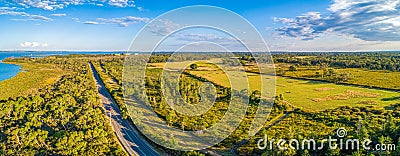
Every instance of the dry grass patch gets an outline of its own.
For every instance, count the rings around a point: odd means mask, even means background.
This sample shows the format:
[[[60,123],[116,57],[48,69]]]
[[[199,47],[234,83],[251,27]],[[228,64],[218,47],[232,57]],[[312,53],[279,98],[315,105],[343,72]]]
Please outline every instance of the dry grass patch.
[[[323,91],[327,91],[334,90],[334,88],[325,87],[323,88],[316,88],[313,90],[321,92]]]
[[[362,104],[371,105],[375,105],[379,104],[375,101],[371,100],[363,100],[359,102],[358,103],[358,104]]]
[[[381,96],[381,94],[365,92],[350,90],[348,90],[344,92],[346,93],[340,94],[339,94],[327,96],[323,98],[311,98],[312,101],[316,102],[320,102],[336,100],[347,100],[353,98],[376,98]]]

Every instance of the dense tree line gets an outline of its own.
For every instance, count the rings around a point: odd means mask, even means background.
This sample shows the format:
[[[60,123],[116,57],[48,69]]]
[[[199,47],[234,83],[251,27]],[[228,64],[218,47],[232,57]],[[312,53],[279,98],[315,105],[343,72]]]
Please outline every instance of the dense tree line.
[[[97,94],[91,71],[88,66],[87,60],[75,59],[60,57],[48,57],[46,58],[28,58],[14,59],[18,62],[52,63],[64,70],[71,70],[71,74],[64,75],[57,83],[40,89],[40,93],[36,96],[21,97],[0,101],[0,155],[81,155],[127,155],[119,145],[105,116]]]
[[[378,109],[371,107],[354,107],[346,106],[319,112],[310,112],[298,109],[274,126],[263,129],[253,138],[247,143],[238,149],[238,154],[249,155],[251,154],[256,155],[338,155],[400,155],[400,149],[397,148],[400,144],[399,140],[400,134],[400,122],[398,117],[395,117],[399,109],[399,104],[389,106],[392,110]],[[345,139],[359,139],[361,142],[367,139],[372,141],[369,147],[374,148],[376,144],[395,145],[397,147],[390,150],[365,150],[360,143],[360,150],[353,150],[344,148],[345,142],[342,151],[340,148],[330,149],[328,145],[321,142],[322,139],[326,139],[330,136],[334,139],[342,139],[337,137],[336,130],[339,128],[345,128],[347,132]],[[279,150],[277,144],[277,139],[284,139],[287,141],[294,139],[301,141],[305,139],[315,139],[316,143],[316,147],[325,147],[321,149],[308,149],[302,150],[300,144],[300,149],[290,149],[286,141],[285,147],[289,149],[285,150]],[[268,148],[262,150],[257,148],[257,141],[264,138],[266,134],[270,140],[275,139],[274,143],[271,150],[268,143]],[[340,141],[335,143],[339,145]],[[296,146],[296,144],[291,145]]]
[[[379,70],[400,71],[400,52],[372,52],[370,53],[291,53],[277,54],[273,55],[276,63],[288,63],[300,66],[316,66],[325,67],[348,68],[364,68],[372,70]]]

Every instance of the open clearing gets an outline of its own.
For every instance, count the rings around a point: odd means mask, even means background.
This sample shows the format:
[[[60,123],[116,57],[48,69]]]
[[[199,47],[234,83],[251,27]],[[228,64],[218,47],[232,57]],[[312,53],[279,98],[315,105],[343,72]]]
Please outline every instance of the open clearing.
[[[276,77],[276,95],[283,94],[284,100],[295,106],[314,111],[318,111],[336,108],[342,106],[366,106],[383,107],[400,102],[400,93],[396,92],[374,89],[364,88],[347,85],[340,85],[318,81],[306,80],[300,80],[281,77]],[[230,81],[224,72],[216,68],[207,71],[211,66],[205,63],[201,62],[197,63],[199,67],[198,70],[188,70],[190,74],[202,77],[215,83],[226,87],[230,87],[230,82],[234,85],[247,85],[247,83],[233,80]],[[247,73],[250,87],[251,90],[260,89],[260,75],[253,73]],[[237,75],[238,78],[241,75]],[[267,79],[269,77],[263,77]]]
[[[352,68],[348,68],[346,69],[335,69],[337,73],[347,73],[350,75],[350,79],[346,83],[350,84],[354,84],[368,86],[372,86],[384,88],[399,89],[400,89],[400,72],[383,71]],[[319,79],[321,78],[316,78],[315,76],[317,72],[322,73],[323,73],[323,71],[319,69],[313,68],[308,69],[303,67],[302,68],[298,67],[298,71],[293,71],[289,72],[289,71],[284,74],[286,76],[301,78],[315,79]]]
[[[313,81],[297,80],[286,78],[279,78],[278,76],[277,83],[279,84],[277,87],[277,95],[282,94],[285,100],[296,106],[316,111],[335,108],[341,106],[373,106],[382,107],[399,102],[399,100],[395,97],[400,97],[400,93],[396,92],[373,89],[363,88],[351,86],[339,85],[317,81]],[[329,90],[320,91],[321,89],[325,89],[330,88]]]

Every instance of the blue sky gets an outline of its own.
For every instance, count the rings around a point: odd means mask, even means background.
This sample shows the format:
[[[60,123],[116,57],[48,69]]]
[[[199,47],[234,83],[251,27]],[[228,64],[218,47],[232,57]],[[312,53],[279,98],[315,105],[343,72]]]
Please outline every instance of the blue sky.
[[[30,0],[10,0],[0,2],[0,31],[1,37],[0,50],[63,50],[86,51],[124,51],[128,49],[133,39],[141,28],[160,15],[166,12],[177,8],[194,5],[210,5],[225,8],[239,14],[253,24],[260,33],[272,51],[356,51],[379,50],[400,50],[400,1],[396,0],[280,0],[249,1],[181,0],[160,1],[148,0],[65,0],[48,1]],[[203,40],[221,41],[221,38],[230,38],[214,32],[199,30],[182,34],[179,38],[185,37],[188,41]],[[164,26],[169,28],[178,25],[171,21]],[[175,39],[173,44],[178,44],[179,39]]]

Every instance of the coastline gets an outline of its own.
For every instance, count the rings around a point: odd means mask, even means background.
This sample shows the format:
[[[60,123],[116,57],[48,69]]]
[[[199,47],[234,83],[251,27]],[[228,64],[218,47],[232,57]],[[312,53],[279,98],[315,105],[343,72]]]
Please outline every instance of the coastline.
[[[19,74],[22,70],[22,66],[20,65],[8,62],[3,62],[3,60],[0,60],[0,82],[2,82],[4,81],[12,78]]]
[[[102,55],[103,54],[120,54],[124,52],[114,51],[109,51],[111,52],[102,51],[97,52],[93,51],[91,52],[79,51],[6,51],[0,51],[0,83],[6,80],[8,80],[16,76],[22,71],[24,71],[22,66],[21,65],[10,62],[3,62],[3,60],[10,58],[29,57],[34,58],[39,57],[43,57],[57,55],[62,55],[81,54],[98,55],[98,54]]]
[[[7,62],[7,64],[11,64],[20,67],[20,68],[16,75],[7,79],[0,81],[0,88],[2,88],[0,91],[0,100],[5,100],[9,98],[15,98],[19,96],[31,95],[37,93],[37,89],[49,84],[53,84],[61,78],[61,76],[69,73],[69,71],[65,71],[60,69],[53,65],[49,64],[38,64],[27,62]]]

